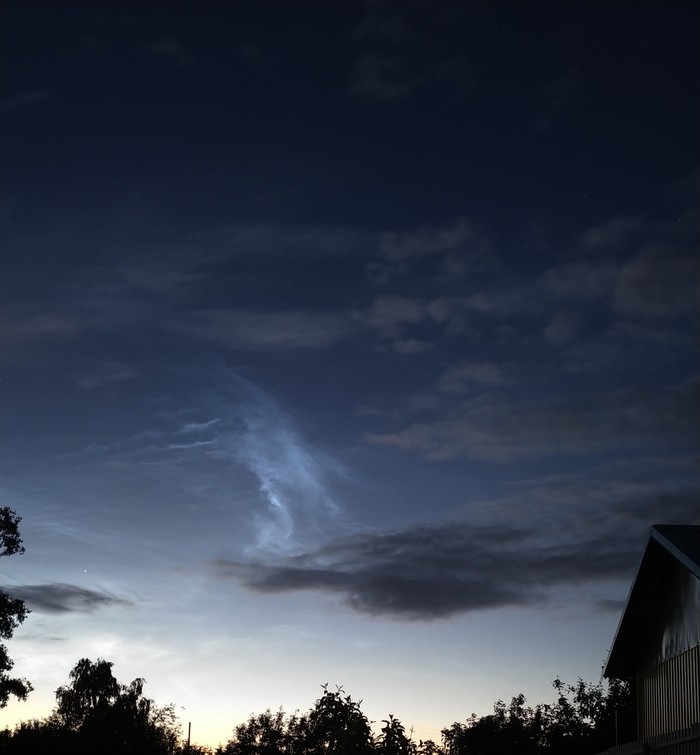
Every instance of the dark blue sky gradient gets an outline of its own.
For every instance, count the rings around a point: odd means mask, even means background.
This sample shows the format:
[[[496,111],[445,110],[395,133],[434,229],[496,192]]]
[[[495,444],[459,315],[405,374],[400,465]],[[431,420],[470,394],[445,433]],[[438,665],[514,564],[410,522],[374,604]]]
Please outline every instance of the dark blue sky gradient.
[[[698,522],[698,9],[696,3],[426,3],[60,3],[8,2],[2,8],[1,162],[3,500],[21,515],[28,554],[5,565],[4,581],[34,609],[11,645],[18,671],[36,685],[30,703],[8,707],[11,720],[48,713],[54,691],[80,656],[108,657],[121,680],[144,675],[156,700],[185,706],[204,742],[219,742],[253,709],[307,707],[327,680],[364,699],[373,720],[394,712],[423,739],[522,690],[533,703],[549,699],[551,678],[597,678],[651,524]]]

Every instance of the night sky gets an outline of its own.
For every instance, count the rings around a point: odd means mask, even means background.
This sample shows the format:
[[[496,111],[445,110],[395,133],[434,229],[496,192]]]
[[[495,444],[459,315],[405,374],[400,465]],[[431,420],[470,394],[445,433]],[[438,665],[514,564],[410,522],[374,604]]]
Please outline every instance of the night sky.
[[[109,659],[120,682],[145,676],[145,693],[161,704],[173,702],[198,743],[218,744],[253,711],[309,709],[325,683],[343,685],[373,721],[394,713],[421,740],[522,691],[532,703],[553,701],[552,679],[597,681],[652,523],[698,523],[698,327],[700,10],[694,2],[228,2],[23,2],[3,2],[0,166],[2,246],[1,502],[20,514],[27,554],[2,560],[3,588],[25,599],[33,612],[8,645],[16,672],[36,686],[27,703],[10,703],[1,723],[47,715],[78,658]]]

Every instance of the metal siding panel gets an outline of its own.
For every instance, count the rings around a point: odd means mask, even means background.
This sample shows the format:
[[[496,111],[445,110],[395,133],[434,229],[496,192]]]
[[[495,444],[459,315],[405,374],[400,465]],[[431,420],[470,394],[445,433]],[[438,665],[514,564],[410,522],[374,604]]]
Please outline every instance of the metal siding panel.
[[[638,680],[639,736],[646,737],[658,735],[688,727],[700,721],[700,647],[696,647],[666,662],[640,673]]]
[[[692,726],[662,735],[642,739],[614,747],[598,755],[643,755],[649,752],[657,753],[661,755],[700,755],[700,722]]]
[[[636,677],[636,689],[637,711],[637,730],[638,736],[643,736],[643,732],[645,729],[645,690],[642,676],[639,672]]]

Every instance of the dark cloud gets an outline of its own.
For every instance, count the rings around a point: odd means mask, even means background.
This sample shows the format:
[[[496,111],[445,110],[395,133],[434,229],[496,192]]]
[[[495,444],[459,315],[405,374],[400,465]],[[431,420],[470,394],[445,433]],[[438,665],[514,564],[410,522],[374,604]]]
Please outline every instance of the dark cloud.
[[[465,520],[416,527],[387,533],[368,533],[333,542],[321,548],[281,560],[250,562],[221,559],[209,563],[217,577],[232,579],[260,595],[296,591],[315,591],[337,595],[352,609],[364,614],[403,620],[434,620],[462,613],[512,606],[545,604],[556,588],[589,585],[614,580],[629,583],[640,560],[650,524],[667,521],[691,523],[697,520],[697,489],[685,485],[674,488],[630,483],[622,484],[563,476],[529,489],[493,507],[499,523],[476,524]],[[591,596],[591,609],[612,611],[620,608],[619,600],[597,600]],[[527,519],[528,527],[512,524]]]
[[[5,591],[12,596],[25,601],[30,609],[41,612],[53,613],[90,612],[102,607],[130,605],[129,601],[116,597],[105,592],[93,590],[63,583],[52,583],[36,585],[21,585],[6,587]]]
[[[547,588],[565,584],[627,576],[638,554],[635,548],[627,547],[616,538],[601,538],[575,543],[550,544],[539,540],[534,531],[520,530],[509,526],[482,528],[462,523],[425,527],[388,534],[359,536],[277,564],[217,560],[212,565],[217,576],[232,578],[253,591],[263,593],[310,590],[339,594],[351,608],[365,614],[408,620],[430,620],[465,612],[541,602],[545,599]]]
[[[699,498],[698,491],[690,487],[671,490],[661,490],[652,495],[641,497],[637,500],[629,500],[626,506],[621,507],[618,513],[621,522],[627,524],[633,531],[647,523],[652,524],[668,522],[693,523],[698,520],[698,508],[697,503]]]

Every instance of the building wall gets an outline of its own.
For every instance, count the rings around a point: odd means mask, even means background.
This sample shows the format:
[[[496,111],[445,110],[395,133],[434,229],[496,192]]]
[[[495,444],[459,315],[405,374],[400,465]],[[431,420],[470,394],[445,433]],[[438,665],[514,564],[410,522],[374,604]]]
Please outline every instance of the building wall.
[[[683,653],[700,644],[700,580],[672,556],[657,545],[659,552],[656,577],[658,581],[655,587],[656,592],[648,607],[648,613],[644,622],[638,629],[642,636],[645,650],[639,660],[643,667],[655,666]]]
[[[700,722],[700,646],[695,646],[689,650],[659,664],[640,672],[637,677],[638,734],[641,739],[679,730]]]
[[[662,735],[647,739],[627,743],[609,749],[599,755],[648,755],[655,752],[659,755],[700,755],[700,723],[690,728],[678,731],[673,734]]]

